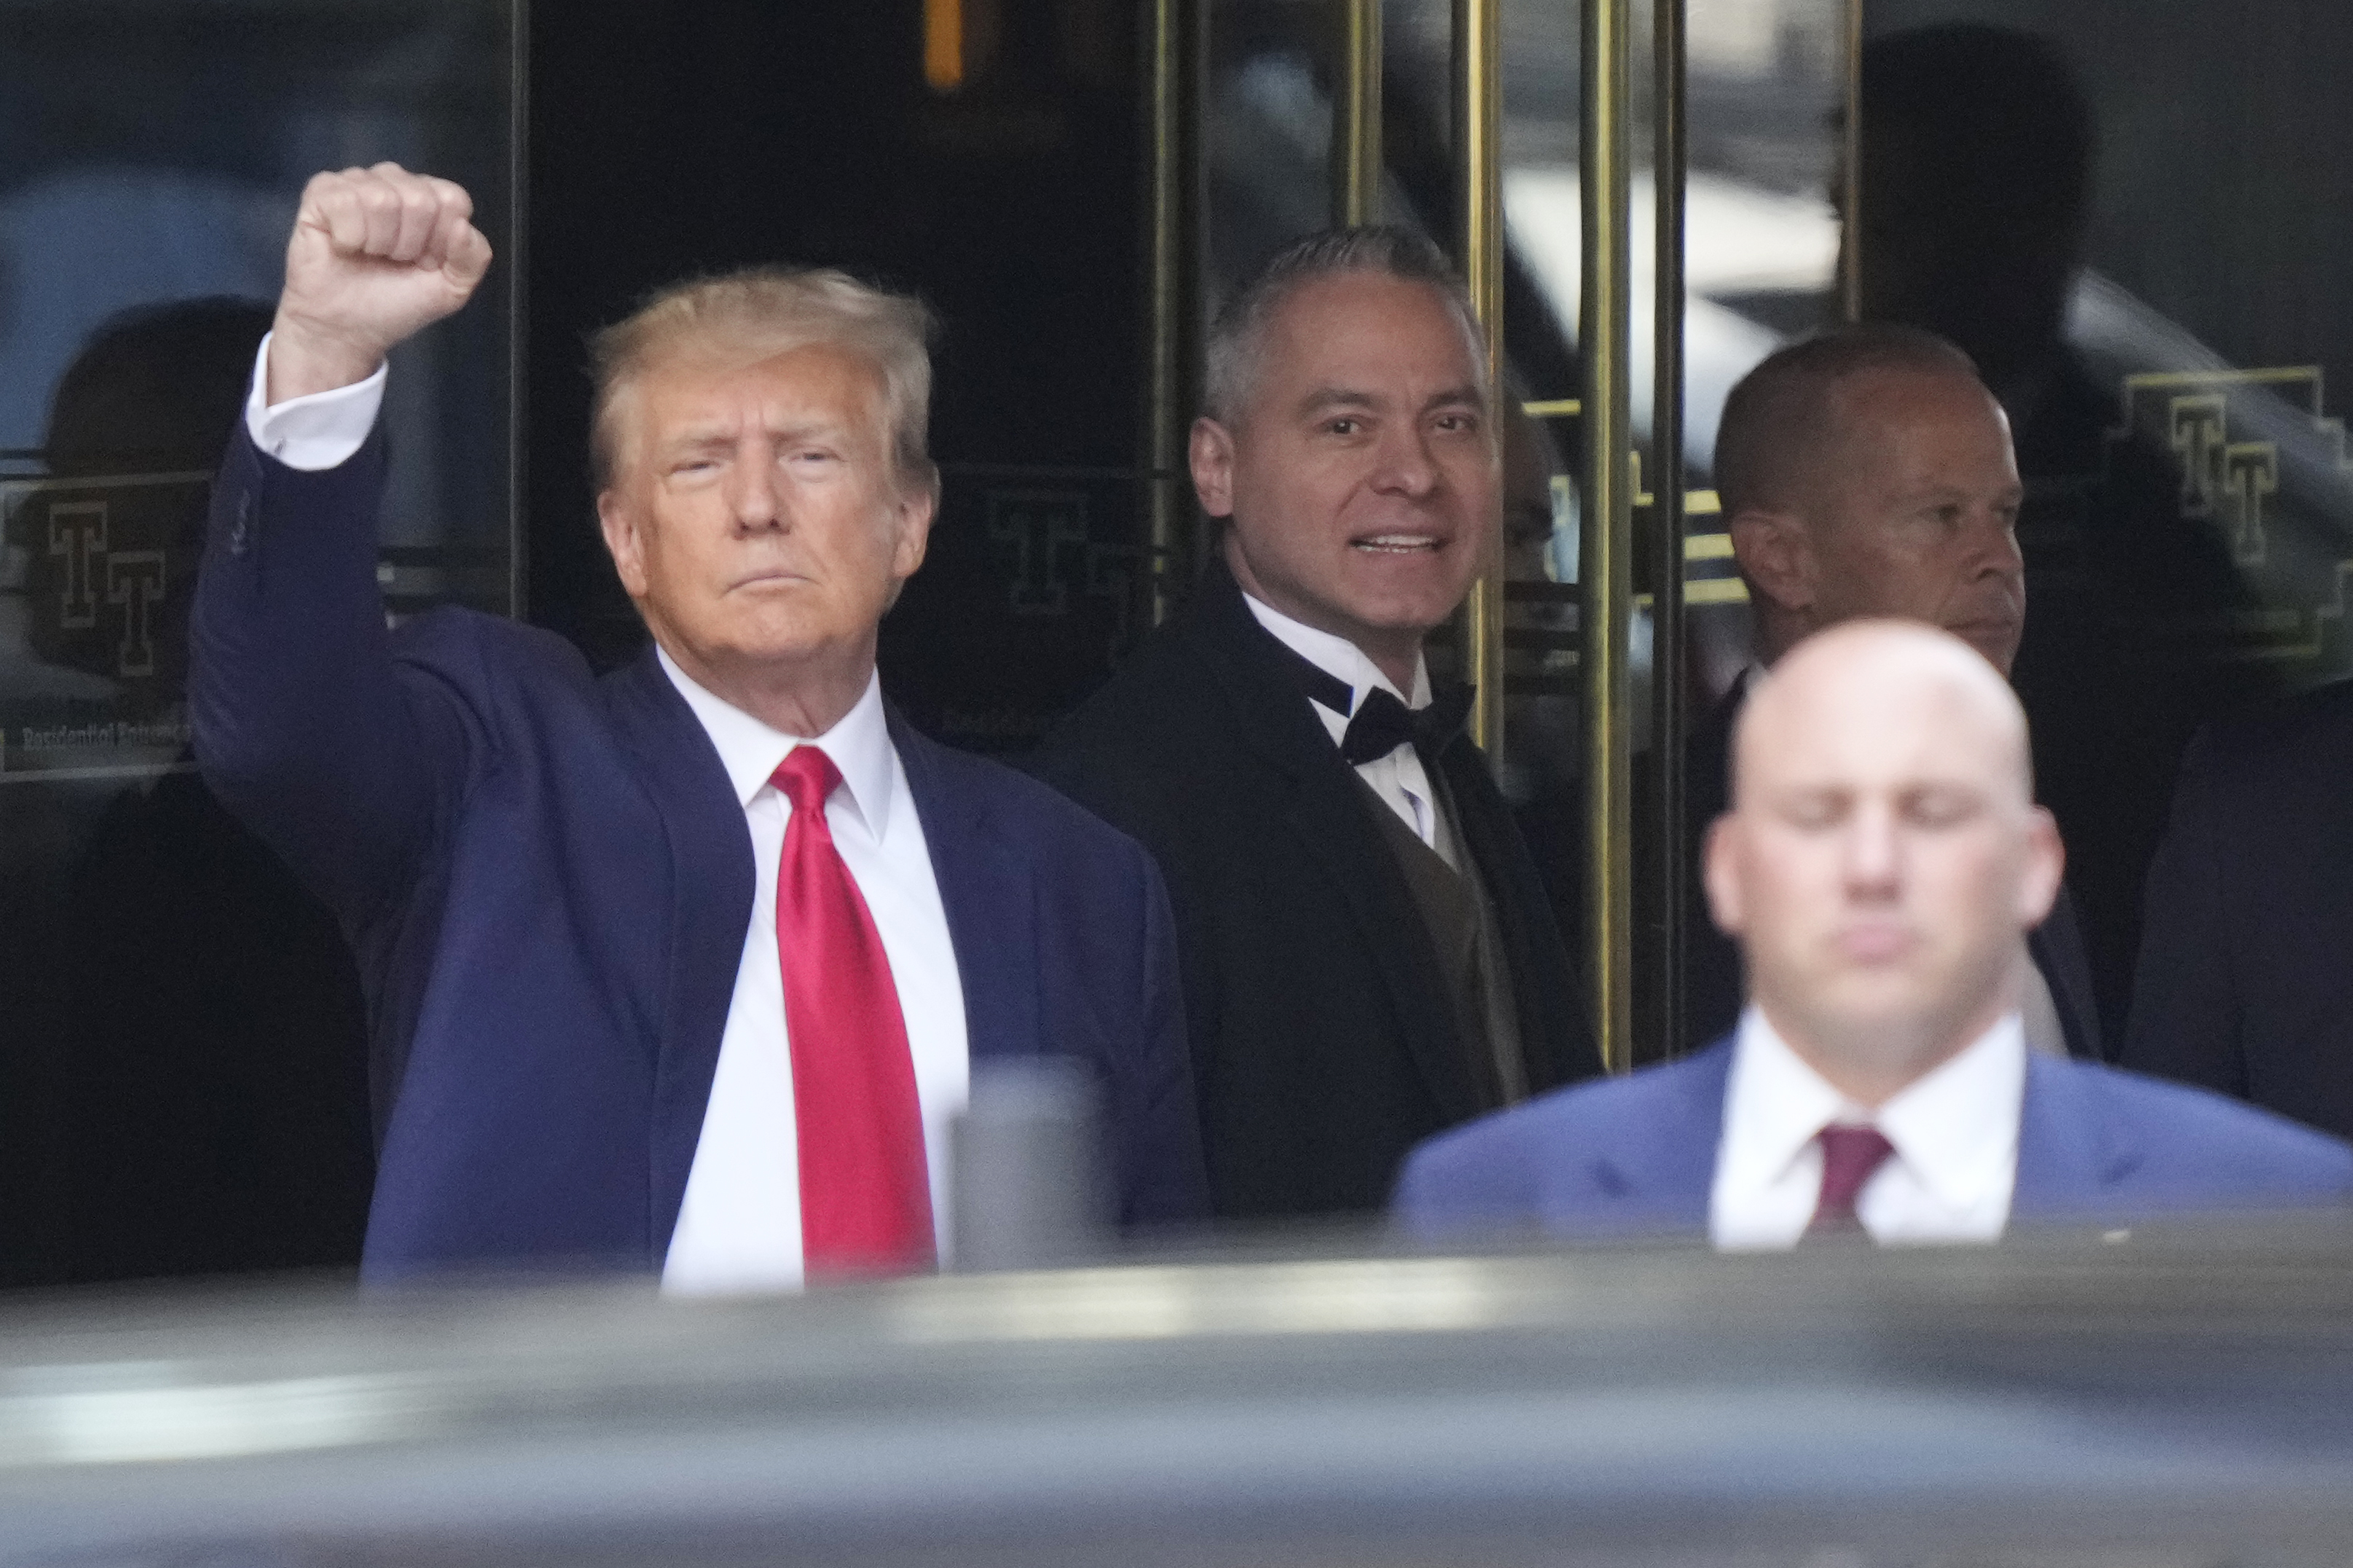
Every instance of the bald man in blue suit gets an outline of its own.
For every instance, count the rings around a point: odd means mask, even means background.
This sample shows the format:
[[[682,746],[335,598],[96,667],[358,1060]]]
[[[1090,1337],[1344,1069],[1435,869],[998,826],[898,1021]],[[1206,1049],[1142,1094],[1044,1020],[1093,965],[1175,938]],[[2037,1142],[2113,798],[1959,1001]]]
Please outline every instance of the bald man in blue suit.
[[[1712,912],[1746,953],[1752,994],[1735,1034],[1694,1057],[1615,1081],[1566,1089],[1425,1142],[1408,1162],[1395,1200],[1401,1225],[1425,1239],[1534,1228],[1562,1237],[1703,1233],[1725,1248],[1784,1247],[1812,1233],[1857,1230],[1882,1243],[1993,1241],[2019,1222],[2127,1222],[2181,1213],[2342,1205],[2353,1193],[2353,1147],[2220,1097],[2098,1066],[2028,1053],[2017,1011],[2015,943],[2050,908],[2064,859],[2052,822],[2031,800],[2023,713],[1995,669],[1960,640],[1922,626],[1853,622],[1803,643],[1758,684],[1736,733],[1733,806],[1709,837],[1705,871]]]

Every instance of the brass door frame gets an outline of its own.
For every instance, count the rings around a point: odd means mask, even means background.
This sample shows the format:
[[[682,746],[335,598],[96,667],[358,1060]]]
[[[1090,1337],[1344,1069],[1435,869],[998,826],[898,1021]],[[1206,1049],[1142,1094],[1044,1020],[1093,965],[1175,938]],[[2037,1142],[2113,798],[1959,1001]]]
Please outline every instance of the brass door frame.
[[[1683,941],[1685,903],[1683,700],[1684,637],[1683,336],[1685,309],[1686,70],[1683,0],[1653,0],[1654,342],[1650,472],[1652,477],[1645,563],[1651,589],[1653,790],[1646,810],[1657,847],[1652,861],[1657,916],[1649,955],[1661,1056],[1672,1058],[1690,1046],[1682,1037]],[[1622,1070],[1631,1048],[1604,1060]]]
[[[1583,452],[1579,639],[1584,686],[1586,844],[1586,978],[1596,1040],[1606,1070],[1621,1073],[1630,1066],[1633,1023],[1631,726],[1629,718],[1634,482],[1630,403],[1630,71],[1632,0],[1586,0],[1582,16],[1580,176],[1582,260],[1579,328]]]
[[[1683,922],[1706,915],[1685,906],[1683,665],[1688,515],[1713,508],[1713,496],[1683,491],[1684,198],[1687,170],[1685,0],[1651,0],[1656,294],[1650,496],[1641,496],[1630,409],[1630,176],[1635,110],[1630,88],[1635,0],[1582,0],[1580,399],[1542,404],[1544,413],[1577,414],[1582,430],[1581,627],[1587,794],[1584,963],[1595,1037],[1607,1070],[1625,1073],[1635,1064],[1634,976],[1639,957],[1656,991],[1659,1053],[1679,1054]],[[1172,601],[1187,530],[1185,444],[1198,381],[1199,246],[1203,197],[1198,119],[1206,56],[1207,0],[1152,0],[1145,25],[1149,378],[1145,416],[1155,620]],[[1452,0],[1459,251],[1491,359],[1491,405],[1502,408],[1504,226],[1499,0]],[[1333,218],[1342,224],[1378,221],[1382,171],[1381,0],[1340,0],[1343,25],[1333,133]],[[1464,606],[1464,668],[1476,690],[1470,733],[1496,763],[1504,741],[1504,566],[1499,545]],[[1843,238],[1838,289],[1847,318],[1860,314],[1857,226],[1862,0],[1844,0]],[[1633,798],[1630,662],[1638,564],[1651,587],[1653,762],[1645,800]],[[1635,930],[1633,831],[1639,816],[1657,839],[1658,920],[1648,931]]]
[[[1860,262],[1861,229],[1855,219],[1861,198],[1862,100],[1861,87],[1864,0],[1845,0],[1842,34],[1843,107],[1841,132],[1840,196],[1843,216],[1837,282],[1843,318],[1848,323],[1861,321],[1862,312]]]
[[[1345,8],[1345,37],[1335,124],[1333,157],[1334,223],[1341,227],[1372,224],[1381,221],[1381,187],[1384,170],[1382,89],[1383,48],[1382,0],[1340,0]]]
[[[1453,0],[1454,102],[1460,254],[1488,358],[1488,407],[1500,413],[1504,384],[1503,317],[1504,237],[1502,169],[1501,0]],[[1485,568],[1472,584],[1463,610],[1464,674],[1474,689],[1468,731],[1493,766],[1500,766],[1504,741],[1504,564],[1499,529]]]
[[[1181,598],[1189,579],[1192,511],[1187,451],[1199,364],[1198,278],[1204,174],[1198,147],[1198,105],[1206,48],[1206,0],[1151,0],[1143,28],[1146,297],[1142,447],[1151,619],[1159,624]]]

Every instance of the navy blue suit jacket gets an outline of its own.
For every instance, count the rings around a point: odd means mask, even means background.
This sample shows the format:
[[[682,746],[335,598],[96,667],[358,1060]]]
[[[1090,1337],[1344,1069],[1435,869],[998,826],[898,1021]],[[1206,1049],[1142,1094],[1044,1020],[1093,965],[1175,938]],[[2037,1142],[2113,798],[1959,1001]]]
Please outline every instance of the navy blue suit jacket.
[[[1407,1163],[1394,1203],[1407,1230],[1426,1237],[1537,1227],[1563,1237],[1704,1234],[1733,1048],[1729,1037],[1701,1053],[1619,1079],[1569,1088],[1424,1142]],[[2353,1147],[2216,1095],[2094,1064],[2030,1055],[2022,1106],[2012,1221],[2118,1222],[2217,1209],[2286,1208],[2345,1203],[2353,1196]]]
[[[334,909],[353,943],[368,992],[380,1159],[364,1258],[373,1277],[463,1264],[659,1268],[666,1254],[700,1134],[754,897],[754,867],[746,821],[714,747],[651,653],[600,681],[568,644],[548,632],[468,611],[439,611],[388,633],[375,579],[375,515],[384,476],[380,439],[335,470],[297,472],[258,452],[239,429],[218,482],[192,628],[191,710],[199,758],[210,784]],[[1169,910],[1157,872],[1139,846],[1026,776],[923,740],[893,716],[890,729],[926,835],[958,964],[973,1058],[1054,1051],[1085,1061],[1103,1084],[1123,1220],[1131,1224],[1193,1217],[1208,1210]]]

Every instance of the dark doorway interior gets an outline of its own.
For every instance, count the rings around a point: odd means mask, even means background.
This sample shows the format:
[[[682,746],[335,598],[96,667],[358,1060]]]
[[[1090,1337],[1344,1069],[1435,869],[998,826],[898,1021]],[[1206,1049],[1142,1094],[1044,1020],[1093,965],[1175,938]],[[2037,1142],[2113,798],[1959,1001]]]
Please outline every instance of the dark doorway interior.
[[[532,32],[527,612],[610,665],[634,655],[644,637],[596,539],[586,469],[585,332],[621,315],[648,289],[685,275],[769,261],[835,266],[923,295],[942,318],[932,435],[947,486],[928,562],[884,626],[883,679],[917,725],[957,745],[1018,749],[1093,685],[1136,629],[1142,591],[1133,468],[1139,427],[1139,141],[1134,8],[1104,0],[965,0],[963,84],[946,91],[926,82],[923,5],[730,0],[682,9],[581,0],[537,7]]]

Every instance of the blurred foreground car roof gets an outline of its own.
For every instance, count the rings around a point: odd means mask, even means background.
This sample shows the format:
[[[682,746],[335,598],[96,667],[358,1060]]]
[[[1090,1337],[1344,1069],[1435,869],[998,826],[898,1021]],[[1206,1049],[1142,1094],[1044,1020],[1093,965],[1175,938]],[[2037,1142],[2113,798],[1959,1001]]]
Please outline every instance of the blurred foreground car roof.
[[[533,1565],[825,1563],[1103,1564],[1936,1563],[2338,1563],[2353,1553],[2353,1224],[2331,1220],[2029,1238],[1989,1250],[1826,1248],[1747,1258],[1653,1247],[1458,1258],[1249,1255],[841,1288],[797,1299],[681,1302],[638,1286],[474,1286],[356,1295],[341,1284],[21,1298],[0,1305],[0,1564]]]

